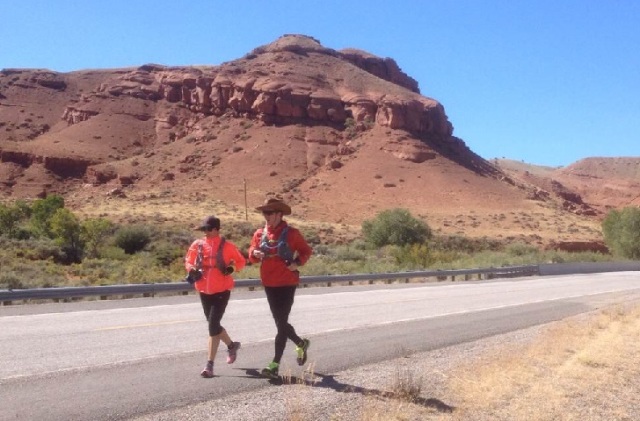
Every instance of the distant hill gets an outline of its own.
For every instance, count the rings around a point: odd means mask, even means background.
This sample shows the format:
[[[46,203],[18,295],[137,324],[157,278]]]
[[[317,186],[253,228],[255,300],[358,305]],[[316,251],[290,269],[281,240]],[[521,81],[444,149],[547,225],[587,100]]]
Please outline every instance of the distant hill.
[[[48,193],[61,193],[75,209],[98,209],[107,200],[132,213],[143,211],[167,222],[184,223],[186,207],[195,214],[221,211],[215,206],[243,207],[246,200],[250,208],[262,202],[266,194],[280,194],[294,206],[294,217],[306,222],[358,228],[363,220],[389,208],[402,207],[423,218],[438,232],[545,244],[552,240],[600,240],[599,219],[608,207],[638,202],[638,158],[621,158],[612,164],[577,164],[561,169],[516,165],[515,161],[484,160],[455,135],[442,103],[421,94],[417,82],[402,71],[393,59],[378,57],[357,49],[334,50],[305,35],[286,35],[235,60],[216,66],[170,67],[149,63],[135,68],[83,70],[61,74],[44,69],[2,69],[0,75],[0,193],[5,200],[43,196]],[[590,175],[600,180],[596,186],[585,181]]]

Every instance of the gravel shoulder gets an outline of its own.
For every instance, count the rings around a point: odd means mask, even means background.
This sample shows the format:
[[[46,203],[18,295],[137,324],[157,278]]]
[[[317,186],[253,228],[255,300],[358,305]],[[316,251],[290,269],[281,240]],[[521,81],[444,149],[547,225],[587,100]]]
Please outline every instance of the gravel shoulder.
[[[392,414],[401,413],[404,420],[421,420],[440,416],[455,410],[455,397],[447,395],[446,387],[448,375],[455,366],[468,361],[504,344],[526,343],[535,339],[543,325],[521,330],[427,352],[416,353],[380,364],[367,365],[322,377],[310,374],[305,385],[296,378],[292,383],[270,384],[266,381],[263,389],[167,411],[136,417],[133,421],[207,420],[343,420],[395,419]],[[397,395],[415,385],[421,387],[419,396],[412,405]]]

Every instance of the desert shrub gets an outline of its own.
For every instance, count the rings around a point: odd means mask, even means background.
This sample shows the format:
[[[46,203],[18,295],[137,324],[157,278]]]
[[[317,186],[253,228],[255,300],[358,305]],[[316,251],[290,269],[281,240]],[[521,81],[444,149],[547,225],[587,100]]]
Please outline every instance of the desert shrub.
[[[232,221],[223,225],[221,235],[233,242],[245,257],[247,257],[247,252],[253,235],[257,228],[254,224],[246,221]],[[186,249],[185,247],[184,253],[186,253]],[[185,245],[188,247],[189,244]]]
[[[514,256],[518,256],[535,255],[539,254],[539,249],[533,246],[523,243],[514,243],[506,246],[506,251],[508,255]]]
[[[51,233],[55,238],[56,243],[61,247],[66,257],[66,263],[77,263],[81,261],[84,250],[84,242],[82,238],[82,227],[77,217],[70,211],[64,208],[59,208],[50,219],[50,227]]]
[[[364,265],[362,261],[344,260],[337,260],[328,256],[314,256],[304,266],[301,271],[303,275],[331,275],[357,273],[362,273],[364,270]],[[256,272],[256,276],[259,276],[259,272]]]
[[[99,256],[100,249],[104,247],[107,240],[113,233],[114,226],[110,221],[103,218],[90,218],[82,222],[82,237],[86,245],[87,256],[94,258]]]
[[[432,262],[433,257],[427,244],[424,243],[420,244],[417,243],[413,244],[409,244],[399,247],[394,248],[391,250],[397,264],[404,267],[419,268],[427,268]]]
[[[363,233],[366,241],[375,247],[381,247],[387,245],[395,245],[400,246],[423,243],[432,237],[432,232],[429,226],[424,222],[412,216],[408,210],[397,208],[380,212],[373,220],[365,220],[362,225]]]
[[[182,261],[186,253],[186,249],[185,247],[175,243],[163,240],[164,241],[156,242],[155,241],[150,251],[155,258],[158,264],[162,266],[169,266],[177,260]]]
[[[34,201],[31,207],[31,212],[30,221],[34,232],[39,235],[43,236],[52,237],[52,234],[50,224],[51,219],[57,210],[64,208],[64,200],[62,196],[56,195],[50,195],[43,199],[39,199]]]
[[[129,257],[122,248],[118,247],[114,245],[106,245],[101,249],[100,256],[102,258],[116,261],[120,261],[125,260]]]
[[[127,260],[123,266],[123,276],[119,283],[157,283],[171,281],[176,281],[184,278],[184,267],[180,271],[177,266],[165,267],[158,266],[156,258],[150,253],[145,251],[134,255]]]
[[[352,118],[351,117],[346,119],[344,124],[346,137],[349,139],[351,139],[355,137],[357,133],[357,128],[356,121]]]
[[[69,273],[73,277],[75,285],[106,285],[118,283],[123,277],[122,263],[109,259],[99,259],[87,258],[80,264],[73,266]]]
[[[196,238],[196,232],[192,230],[187,230],[180,228],[169,228],[165,229],[157,229],[151,233],[151,237],[149,245],[147,249],[155,259],[158,265],[168,267],[175,261],[181,261],[185,254],[189,246]]]
[[[151,233],[148,227],[141,225],[132,225],[128,226],[123,226],[116,231],[114,241],[115,245],[123,250],[127,254],[133,254],[142,250],[148,245],[151,240]]]
[[[439,236],[431,239],[429,245],[432,250],[453,251],[461,253],[476,253],[481,251],[490,250],[496,251],[502,249],[503,247],[502,243],[496,240],[484,238],[471,238],[458,235],[451,235],[447,236]]]
[[[409,367],[401,367],[403,368],[398,368],[392,384],[391,389],[395,398],[405,402],[410,402],[410,403],[418,401],[423,388],[424,380],[422,376],[416,372],[415,368]]]
[[[15,271],[3,271],[0,275],[0,289],[22,289],[26,288],[26,287],[21,278]]]
[[[60,265],[57,265],[50,261],[31,261],[27,264],[23,261],[15,259],[11,261],[3,263],[0,275],[0,289],[11,288],[16,289],[21,288],[38,288],[58,286],[66,284],[66,279]]]
[[[300,230],[301,234],[302,234],[309,245],[313,247],[321,243],[321,239],[316,229],[308,227],[301,227]]]
[[[64,262],[66,255],[59,245],[54,240],[47,238],[36,238],[38,239],[21,240],[17,240],[13,243],[16,257],[23,258],[30,261],[47,260],[55,262]]]
[[[240,238],[251,238],[256,229],[255,225],[247,221],[243,221],[237,222],[234,221],[229,223],[225,223],[222,229],[225,231],[220,235],[222,235],[229,239],[233,240],[237,240]]]
[[[605,242],[608,247],[614,254],[625,258],[634,259],[640,259],[640,208],[634,207],[627,207],[620,210],[613,210],[608,213],[602,223],[602,228]]]
[[[313,254],[314,256],[323,255],[328,255],[330,254],[332,249],[329,245],[325,244],[320,244],[313,247]]]
[[[19,238],[24,237],[24,230],[21,230],[20,225],[21,221],[28,217],[29,211],[25,209],[25,207],[17,203],[15,205],[9,206],[0,203],[0,235],[6,236],[10,238]]]
[[[336,260],[349,261],[357,262],[359,261],[364,262],[367,258],[366,252],[362,250],[346,245],[334,247],[329,254],[331,256]]]

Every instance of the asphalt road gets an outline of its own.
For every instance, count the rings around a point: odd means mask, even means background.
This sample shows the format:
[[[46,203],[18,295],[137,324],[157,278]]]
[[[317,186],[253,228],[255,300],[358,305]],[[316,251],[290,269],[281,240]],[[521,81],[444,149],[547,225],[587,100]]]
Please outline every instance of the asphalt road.
[[[222,348],[216,362],[216,379],[201,379],[198,374],[206,358],[206,324],[197,296],[0,307],[0,420],[117,420],[184,406],[270,385],[256,374],[272,357],[275,329],[262,291],[234,293],[223,322],[233,338],[243,343],[236,365],[226,365]],[[309,363],[315,373],[328,375],[352,367],[391,359],[404,354],[435,349],[556,320],[617,302],[640,298],[640,272],[618,272],[500,280],[299,289],[291,320],[300,335],[311,338]],[[300,377],[305,367],[296,366],[293,346],[289,343],[280,372]]]

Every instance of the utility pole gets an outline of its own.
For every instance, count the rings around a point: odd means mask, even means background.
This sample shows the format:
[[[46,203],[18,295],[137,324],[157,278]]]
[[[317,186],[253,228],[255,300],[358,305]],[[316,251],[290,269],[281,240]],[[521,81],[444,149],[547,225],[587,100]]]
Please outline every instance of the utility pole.
[[[246,179],[243,179],[244,188],[244,192],[245,210],[245,220],[248,221],[248,216],[247,197],[247,190]]]

